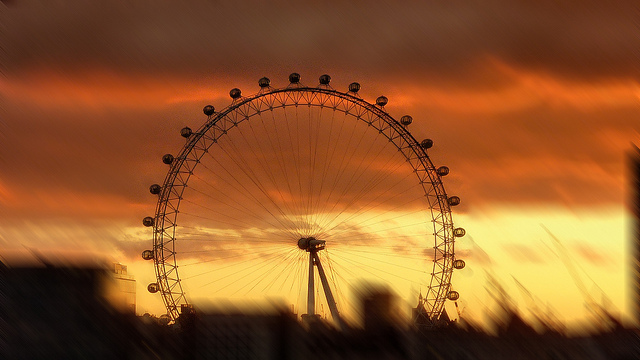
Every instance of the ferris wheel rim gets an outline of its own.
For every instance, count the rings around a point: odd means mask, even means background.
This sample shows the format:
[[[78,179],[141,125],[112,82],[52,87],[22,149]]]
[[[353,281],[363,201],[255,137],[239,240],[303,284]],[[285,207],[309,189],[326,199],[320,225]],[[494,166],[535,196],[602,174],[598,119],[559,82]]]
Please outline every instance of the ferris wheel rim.
[[[292,86],[276,89],[269,87],[253,95],[245,97],[236,97],[233,102],[221,111],[209,115],[207,121],[190,137],[177,156],[172,159],[171,166],[163,182],[162,191],[159,195],[154,221],[154,262],[157,282],[170,318],[174,320],[179,316],[178,306],[182,303],[188,303],[184,293],[178,271],[178,265],[175,255],[175,236],[166,241],[167,229],[175,232],[182,194],[189,180],[190,175],[198,164],[197,159],[191,168],[185,162],[200,139],[221,120],[242,107],[270,96],[287,96],[291,94],[317,94],[333,98],[338,98],[355,106],[360,106],[367,113],[373,114],[397,133],[398,138],[386,137],[405,156],[415,172],[419,172],[418,165],[429,180],[429,184],[436,193],[435,205],[430,204],[431,219],[434,224],[435,251],[436,255],[431,276],[430,287],[435,289],[433,293],[426,296],[432,303],[430,316],[437,317],[443,310],[444,302],[450,287],[454,256],[454,238],[450,207],[447,201],[447,196],[441,180],[426,151],[407,129],[384,110],[383,106],[375,105],[370,103],[351,92],[341,92],[327,86],[322,85],[318,87]],[[312,97],[307,97],[305,102],[286,103],[282,101],[282,107],[302,105],[312,106]],[[441,218],[438,229],[434,215],[434,207]],[[405,151],[418,155],[412,163]],[[169,201],[173,195],[178,204],[174,207]],[[258,106],[257,111],[244,119],[260,114],[261,110]],[[405,142],[407,146],[401,148],[395,141]],[[362,121],[360,117],[338,109]],[[183,177],[185,165],[189,174]],[[420,181],[423,188],[426,181]],[[298,100],[306,98],[301,95]],[[424,196],[428,196],[426,188]],[[270,106],[269,111],[275,109]],[[313,106],[326,106],[322,104]]]

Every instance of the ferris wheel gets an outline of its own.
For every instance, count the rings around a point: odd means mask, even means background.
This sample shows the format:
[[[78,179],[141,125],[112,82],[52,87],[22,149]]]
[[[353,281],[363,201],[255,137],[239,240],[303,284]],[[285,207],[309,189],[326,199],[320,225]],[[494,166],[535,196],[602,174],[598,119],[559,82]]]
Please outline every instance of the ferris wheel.
[[[304,317],[331,316],[338,327],[355,312],[354,287],[360,283],[376,283],[388,286],[401,297],[419,299],[424,311],[412,316],[422,317],[422,323],[433,324],[441,317],[446,299],[456,300],[460,295],[451,289],[452,272],[465,266],[464,260],[454,258],[454,239],[465,235],[465,229],[453,227],[451,207],[458,205],[461,199],[446,194],[441,179],[450,172],[446,166],[435,167],[426,152],[434,145],[431,139],[417,141],[407,129],[414,120],[408,114],[395,119],[384,110],[389,99],[381,95],[372,104],[359,97],[360,84],[351,82],[346,93],[331,88],[329,75],[320,76],[318,86],[303,86],[299,73],[292,73],[287,87],[273,88],[268,78],[260,78],[258,93],[245,97],[237,87],[230,91],[231,104],[219,112],[209,105],[203,109],[207,119],[199,129],[183,128],[180,133],[187,142],[177,155],[165,154],[161,160],[170,167],[162,184],[151,184],[150,193],[159,195],[155,215],[143,218],[143,225],[153,228],[153,248],[142,252],[143,259],[153,260],[157,279],[146,288],[153,293],[160,293],[170,318],[176,320],[183,305],[222,299],[248,301],[269,298],[283,301]]]

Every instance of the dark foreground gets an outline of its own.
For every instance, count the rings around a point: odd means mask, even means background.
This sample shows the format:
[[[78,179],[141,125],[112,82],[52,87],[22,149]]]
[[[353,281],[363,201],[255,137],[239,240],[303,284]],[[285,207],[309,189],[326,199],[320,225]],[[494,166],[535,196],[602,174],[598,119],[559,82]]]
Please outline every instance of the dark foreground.
[[[342,333],[321,321],[303,325],[288,311],[240,313],[236,312],[195,311],[186,307],[176,323],[167,325],[166,320],[148,315],[140,317],[113,307],[102,295],[103,269],[46,266],[35,268],[0,268],[0,359],[31,359],[35,358],[60,359],[340,359],[640,359],[640,339],[638,330],[618,326],[599,334],[581,337],[567,337],[558,332],[537,333],[515,316],[494,336],[469,328],[463,329],[453,324],[433,330],[420,330],[408,327],[403,328],[384,321],[374,321],[364,328],[349,328]],[[374,319],[377,314],[367,314]]]

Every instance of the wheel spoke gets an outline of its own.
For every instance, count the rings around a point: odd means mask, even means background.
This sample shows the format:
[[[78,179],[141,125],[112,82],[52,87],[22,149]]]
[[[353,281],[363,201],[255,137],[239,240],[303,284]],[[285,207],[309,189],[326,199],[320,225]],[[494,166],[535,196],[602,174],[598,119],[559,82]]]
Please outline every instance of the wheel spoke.
[[[166,161],[171,167],[158,193],[159,197],[154,224],[154,250],[144,256],[154,258],[159,288],[171,318],[176,319],[180,305],[187,302],[185,287],[191,297],[261,298],[267,296],[280,296],[300,311],[305,308],[311,316],[319,305],[327,306],[337,323],[341,324],[339,312],[355,312],[347,291],[355,281],[384,282],[399,292],[408,291],[406,286],[427,286],[431,321],[443,311],[442,303],[450,285],[454,251],[450,206],[439,174],[422,146],[407,130],[406,117],[397,122],[384,109],[387,100],[379,98],[374,106],[356,95],[359,85],[346,94],[327,87],[328,79],[319,87],[304,87],[292,76],[292,85],[278,90],[264,85],[257,94],[242,98],[237,91],[231,105],[219,112],[205,108],[208,120],[196,132],[186,131],[187,143],[179,154]],[[324,296],[314,296],[321,286]]]

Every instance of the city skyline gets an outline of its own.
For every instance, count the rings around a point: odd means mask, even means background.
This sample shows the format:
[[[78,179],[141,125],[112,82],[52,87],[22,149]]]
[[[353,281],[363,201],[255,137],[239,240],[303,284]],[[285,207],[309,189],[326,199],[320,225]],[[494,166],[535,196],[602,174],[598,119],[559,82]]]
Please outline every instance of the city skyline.
[[[4,258],[30,247],[46,254],[97,254],[125,263],[138,282],[138,312],[161,312],[160,297],[146,292],[145,285],[154,280],[153,265],[140,259],[140,253],[151,246],[151,232],[140,224],[143,217],[153,215],[156,199],[147,192],[150,184],[161,183],[166,171],[160,156],[178,151],[185,141],[178,134],[183,125],[197,128],[205,121],[201,108],[209,103],[220,109],[230,104],[229,90],[238,86],[246,95],[258,92],[257,79],[267,75],[275,87],[285,87],[289,73],[300,72],[304,84],[314,87],[320,74],[330,74],[334,88],[345,91],[350,81],[362,84],[361,97],[372,103],[379,94],[390,98],[386,110],[397,119],[406,113],[413,116],[412,132],[417,138],[429,137],[436,143],[430,153],[436,165],[448,165],[452,172],[445,180],[446,193],[461,196],[462,204],[454,209],[453,222],[468,232],[457,244],[457,254],[467,262],[467,269],[454,273],[453,285],[466,312],[480,319],[492,300],[486,293],[486,272],[500,279],[524,313],[528,305],[511,278],[516,279],[565,320],[587,319],[583,299],[561,259],[561,252],[544,227],[561,241],[594,297],[608,296],[613,308],[625,313],[627,293],[625,249],[628,233],[626,153],[640,141],[638,119],[640,96],[635,51],[639,46],[633,18],[634,3],[622,1],[613,4],[494,2],[478,5],[440,5],[409,2],[401,5],[301,4],[194,5],[177,10],[166,4],[151,9],[122,3],[108,9],[92,4],[71,9],[48,5],[8,4],[0,12],[5,29],[0,90],[2,95],[0,201],[0,242]]]

